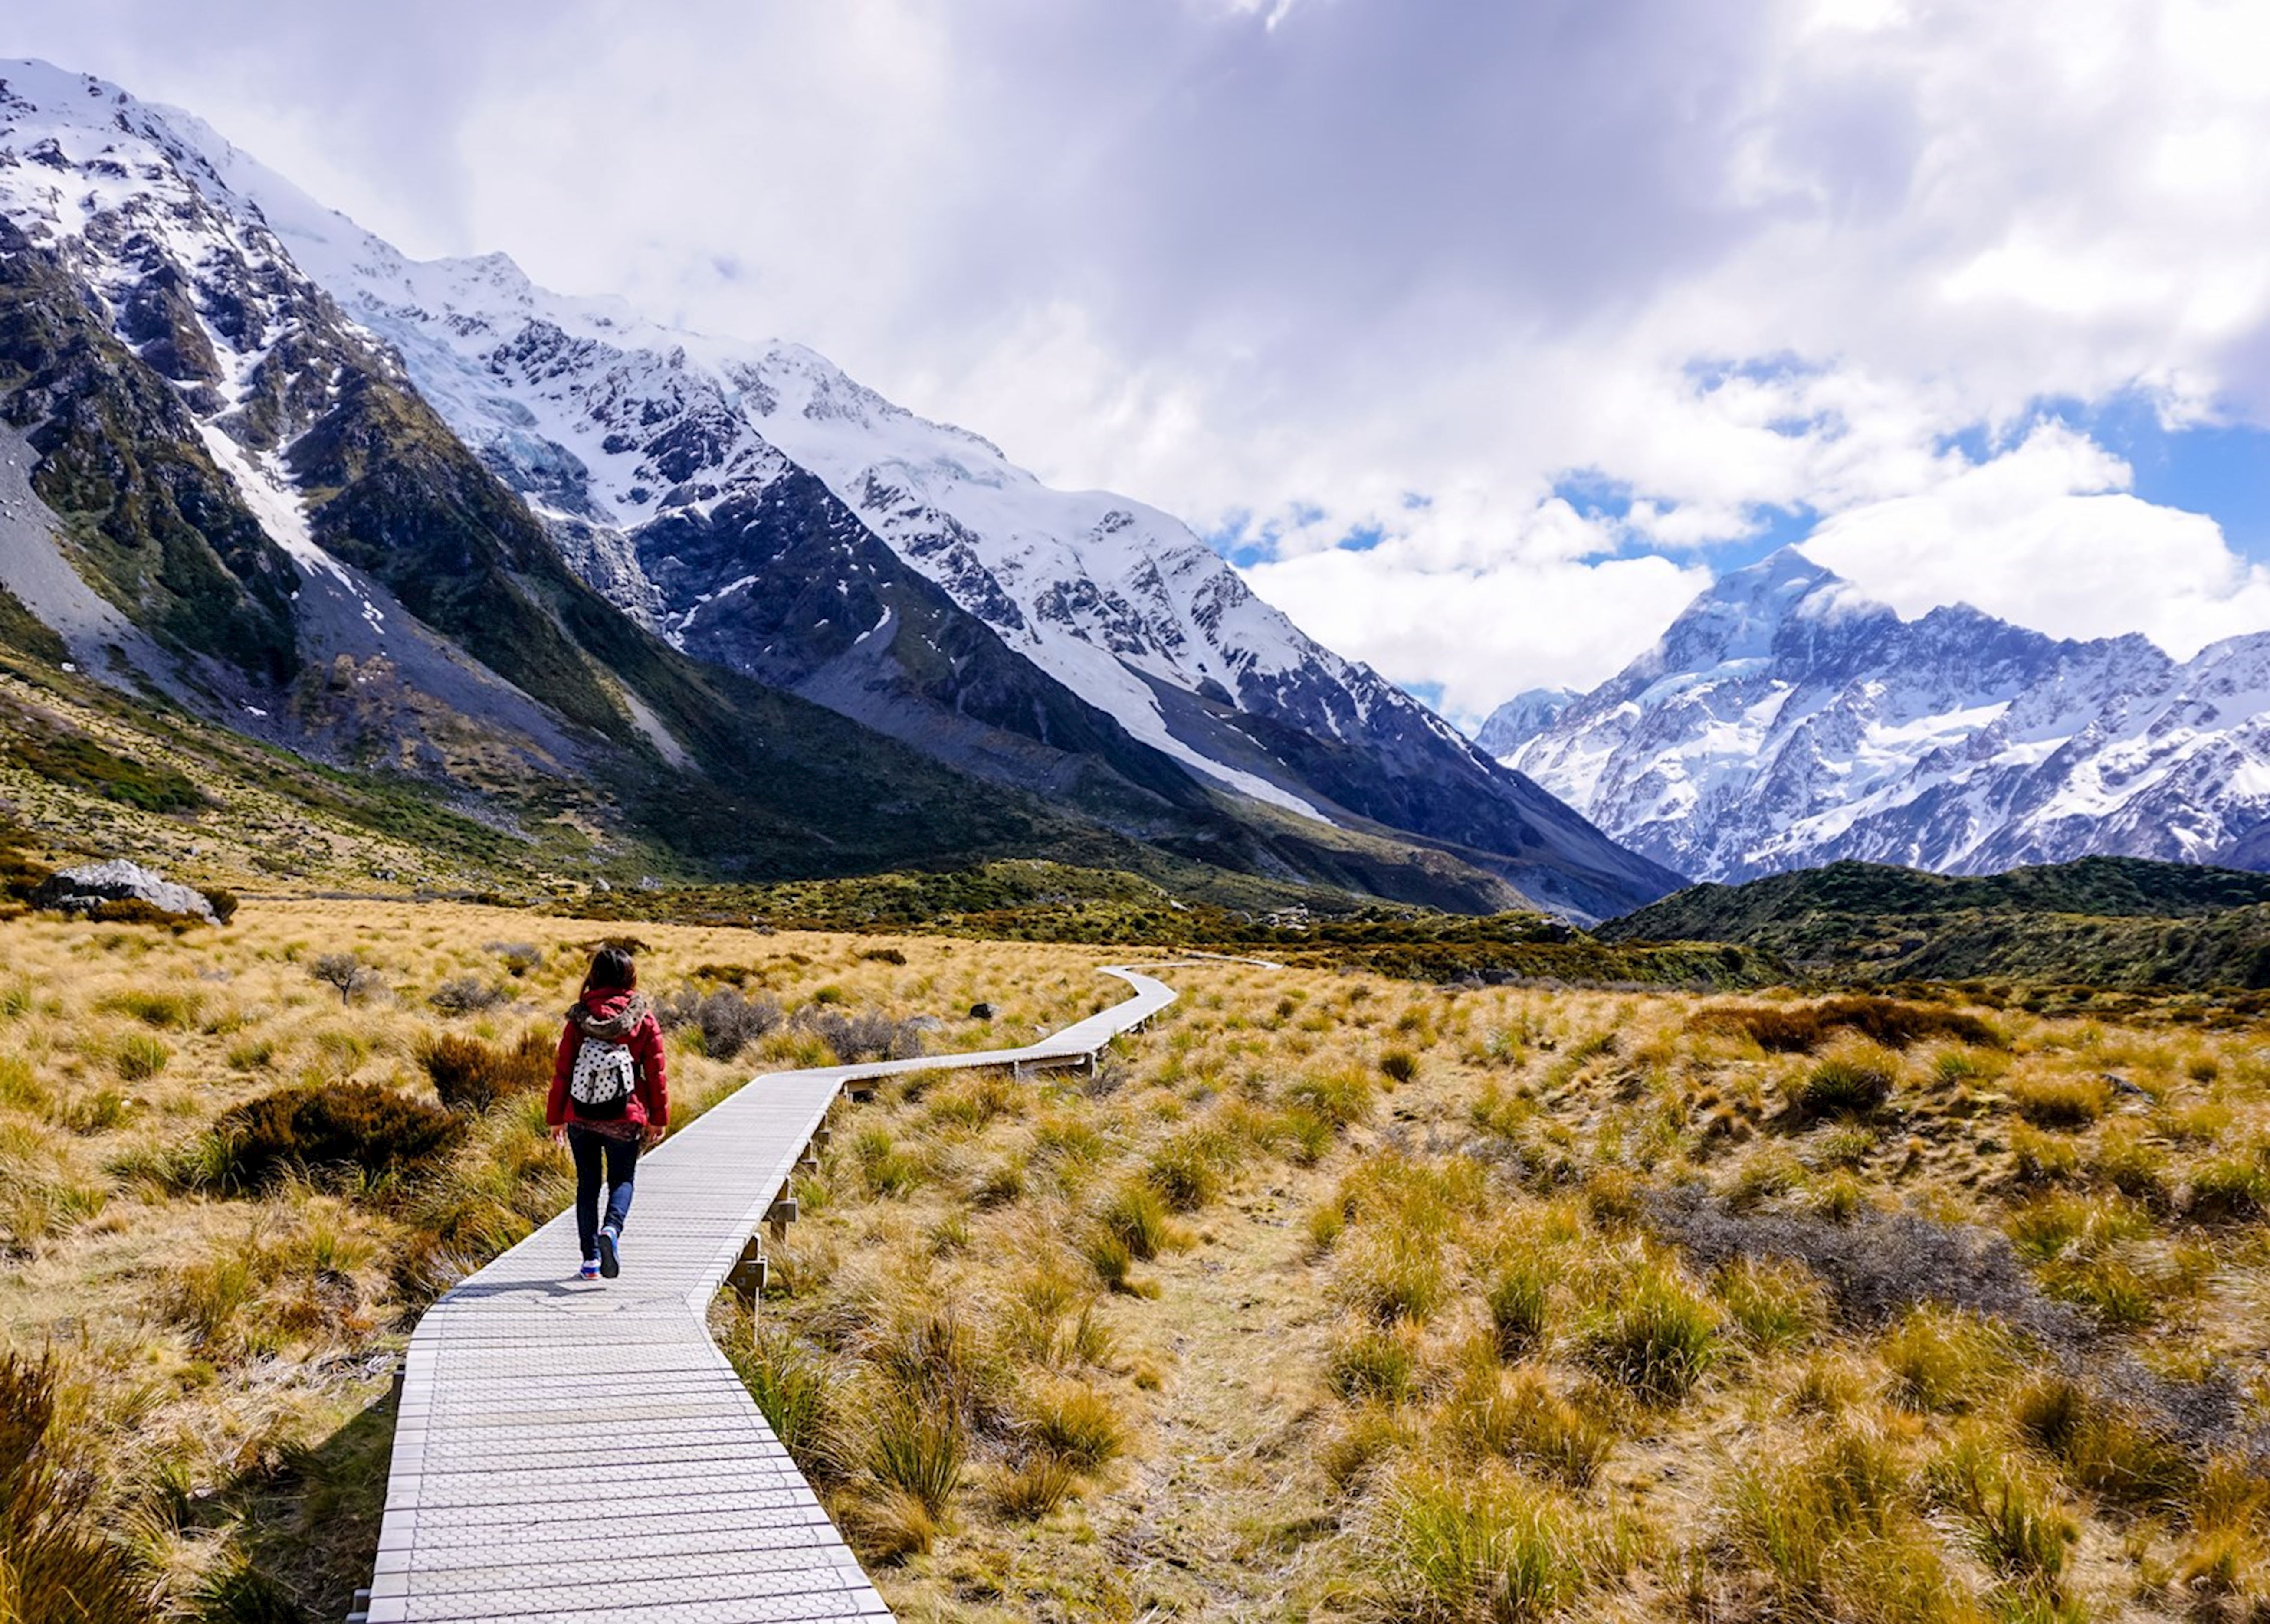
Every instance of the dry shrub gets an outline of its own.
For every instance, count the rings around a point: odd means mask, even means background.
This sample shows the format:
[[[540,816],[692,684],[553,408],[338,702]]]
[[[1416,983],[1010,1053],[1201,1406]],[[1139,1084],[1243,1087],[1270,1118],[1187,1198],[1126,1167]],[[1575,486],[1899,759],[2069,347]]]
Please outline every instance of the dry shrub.
[[[825,1005],[815,994],[815,1002],[797,1011],[790,1024],[819,1038],[845,1064],[876,1059],[909,1059],[921,1057],[925,1048],[925,1028],[916,1020],[895,1020],[878,1011],[865,1011],[853,1016]]]
[[[1688,1018],[1688,1029],[1746,1035],[1772,1052],[1811,1053],[1840,1032],[1853,1032],[1886,1047],[1902,1050],[1925,1040],[1941,1039],[1996,1049],[2007,1046],[2001,1035],[1980,1019],[1957,1011],[1870,995],[1856,995],[1810,1004],[1773,1005],[1720,1005],[1706,1006]]]
[[[511,1001],[512,996],[507,990],[489,986],[473,976],[461,975],[445,980],[428,997],[429,1005],[446,1015],[461,1016],[482,1012]]]
[[[221,1115],[210,1136],[212,1153],[197,1169],[197,1181],[231,1190],[258,1190],[293,1168],[352,1167],[370,1174],[395,1173],[418,1167],[455,1148],[466,1135],[465,1119],[439,1106],[430,1105],[378,1084],[350,1082],[330,1086],[289,1086],[245,1102]]]
[[[479,1112],[511,1096],[547,1088],[552,1078],[557,1046],[544,1031],[530,1030],[510,1048],[467,1035],[446,1033],[426,1040],[418,1047],[417,1058],[427,1073],[442,1104],[453,1110]]]
[[[655,1005],[657,1020],[666,1031],[690,1027],[699,1034],[703,1055],[712,1059],[726,1062],[778,1027],[783,1017],[780,1005],[769,996],[747,997],[735,987],[722,987],[705,993],[689,986],[663,998]]]

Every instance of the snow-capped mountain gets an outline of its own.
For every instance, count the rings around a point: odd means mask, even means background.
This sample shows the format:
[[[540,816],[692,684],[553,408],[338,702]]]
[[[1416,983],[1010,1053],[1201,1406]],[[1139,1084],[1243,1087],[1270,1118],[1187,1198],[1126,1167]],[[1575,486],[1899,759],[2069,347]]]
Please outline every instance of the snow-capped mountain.
[[[648,323],[617,302],[549,294],[501,256],[416,263],[263,167],[195,118],[43,63],[0,63],[0,271],[22,320],[0,337],[0,414],[31,436],[34,489],[63,519],[49,550],[194,671],[175,686],[281,738],[304,736],[321,695],[376,663],[405,694],[392,721],[428,736],[508,713],[509,753],[558,768],[590,729],[686,768],[695,732],[724,747],[668,652],[812,701],[944,762],[1186,856],[1406,894],[1533,899],[1578,915],[1615,911],[1673,884],[1370,671],[1309,641],[1176,521],[1122,497],[1049,490],[974,434],[916,418],[797,345],[715,340]],[[0,583],[52,579],[53,557],[0,567]]]
[[[2227,640],[2178,663],[2139,635],[2085,642],[2054,640],[1957,604],[1907,621],[1792,548],[1721,579],[1679,617],[1655,646],[1607,683],[1555,712],[1526,694],[1490,718],[1493,748],[1636,849],[1700,879],[1732,882],[1847,857],[1972,874],[2103,853],[2259,868],[2270,854],[2270,631]]]

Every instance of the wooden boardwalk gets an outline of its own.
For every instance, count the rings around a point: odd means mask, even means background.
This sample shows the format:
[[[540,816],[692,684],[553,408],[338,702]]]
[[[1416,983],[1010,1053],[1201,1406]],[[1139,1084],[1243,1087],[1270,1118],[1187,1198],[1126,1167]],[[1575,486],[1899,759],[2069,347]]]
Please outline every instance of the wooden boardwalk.
[[[1132,968],[1104,968],[1135,989],[1131,998],[1025,1048],[760,1075],[641,1159],[619,1279],[579,1282],[573,1212],[564,1212],[447,1294],[422,1318],[407,1353],[374,1583],[349,1624],[538,1619],[551,1624],[727,1624],[889,1617],[888,1611],[706,1330],[712,1298],[760,1244],[759,1231],[791,1215],[788,1183],[842,1093],[860,1081],[909,1072],[986,1065],[1023,1069],[1092,1062],[1105,1045],[1175,1001],[1172,989]]]

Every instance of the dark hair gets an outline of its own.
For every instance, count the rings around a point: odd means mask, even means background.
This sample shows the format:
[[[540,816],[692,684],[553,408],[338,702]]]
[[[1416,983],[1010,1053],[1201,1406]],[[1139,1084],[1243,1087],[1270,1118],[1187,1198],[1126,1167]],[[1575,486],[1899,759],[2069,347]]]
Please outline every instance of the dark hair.
[[[590,968],[582,983],[582,993],[586,996],[597,991],[635,990],[637,983],[636,967],[631,953],[623,947],[611,945],[601,948],[594,954]]]

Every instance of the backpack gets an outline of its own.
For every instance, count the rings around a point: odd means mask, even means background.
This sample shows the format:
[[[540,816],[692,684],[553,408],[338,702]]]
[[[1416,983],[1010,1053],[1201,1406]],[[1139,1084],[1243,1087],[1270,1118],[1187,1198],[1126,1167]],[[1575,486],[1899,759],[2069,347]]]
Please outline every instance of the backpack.
[[[582,1036],[567,1089],[578,1115],[596,1121],[623,1116],[636,1087],[636,1071],[634,1057],[627,1045],[596,1038],[586,1033]]]

